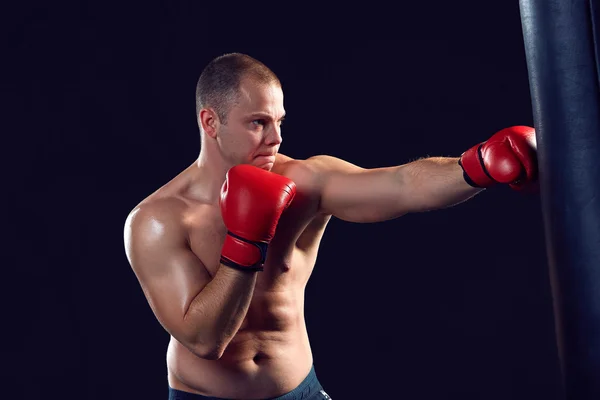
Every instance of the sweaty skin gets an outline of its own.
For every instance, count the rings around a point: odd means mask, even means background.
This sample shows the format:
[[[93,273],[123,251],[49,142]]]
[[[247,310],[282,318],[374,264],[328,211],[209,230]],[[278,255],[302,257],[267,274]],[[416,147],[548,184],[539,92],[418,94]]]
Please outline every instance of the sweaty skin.
[[[203,108],[198,117],[204,132],[201,158],[136,206],[126,220],[124,232],[125,247],[128,260],[157,319],[171,336],[167,352],[168,384],[175,389],[214,397],[253,399],[276,397],[293,390],[308,374],[313,361],[304,315],[304,290],[315,265],[321,239],[331,215],[349,222],[366,223],[388,220],[405,214],[448,207],[469,199],[481,190],[467,185],[457,158],[427,158],[392,167],[364,169],[332,156],[316,156],[303,160],[292,159],[278,152],[281,141],[280,123],[285,114],[281,87],[269,84],[258,84],[247,80],[242,83],[242,96],[230,112],[227,124],[220,123],[212,111]],[[220,265],[220,255],[226,232],[219,208],[219,192],[228,168],[239,163],[248,163],[292,179],[296,185],[296,196],[279,220],[275,235],[269,246],[264,271],[248,273]],[[225,314],[230,318],[217,324],[211,323]]]
[[[285,167],[292,159],[279,153],[271,171],[295,179],[297,186],[297,196],[281,217],[274,237],[268,250],[264,271],[256,274],[256,281],[250,306],[240,328],[218,360],[201,359],[172,337],[167,351],[168,383],[173,388],[209,396],[239,398],[250,393],[257,398],[274,397],[293,390],[307,375],[313,362],[304,316],[304,290],[314,267],[320,240],[331,216],[318,213],[317,198],[311,198],[309,189],[300,176],[294,176],[293,169]],[[136,235],[153,235],[158,230],[171,230],[172,240],[181,242],[201,261],[210,277],[214,276],[218,268],[228,268],[219,264],[220,251],[226,232],[217,202],[207,201],[197,194],[202,192],[202,188],[194,187],[194,193],[189,192],[196,166],[192,165],[141,203],[131,214],[130,219],[142,218],[149,221],[146,232],[138,230]],[[146,271],[136,270],[143,282]]]
[[[228,398],[244,398],[251,392],[253,399],[275,397],[293,390],[308,374],[313,361],[304,315],[304,291],[315,264],[322,235],[333,213],[324,208],[328,204],[340,212],[335,213],[346,221],[361,222],[381,221],[405,214],[410,197],[400,195],[402,169],[382,169],[365,176],[340,173],[325,186],[320,178],[326,175],[313,173],[316,169],[342,171],[349,167],[341,160],[318,157],[306,160],[295,160],[278,153],[271,171],[289,177],[297,184],[296,198],[280,218],[275,235],[269,247],[263,272],[257,272],[251,301],[240,328],[218,359],[206,359],[196,355],[172,336],[167,353],[168,381],[173,388],[203,395]],[[155,313],[160,317],[166,312],[157,308],[169,303],[169,298],[153,303],[153,297],[160,298],[160,276],[164,274],[165,294],[175,290],[167,285],[177,285],[179,292],[189,292],[188,297],[198,290],[193,281],[209,281],[221,267],[230,274],[245,274],[219,265],[220,252],[226,234],[217,199],[203,195],[202,188],[192,184],[198,180],[196,166],[192,165],[137,206],[129,216],[127,226],[136,227],[127,244],[133,268]],[[185,271],[147,268],[135,259],[152,250],[143,248],[144,236],[167,235],[173,247],[189,249],[185,257],[197,257],[199,263],[187,262]],[[459,167],[446,165],[438,168],[451,171],[456,180],[448,179],[448,185],[459,189],[445,201],[456,201],[456,196],[470,197],[478,191],[463,183]],[[242,279],[242,284],[253,284],[253,279]],[[154,282],[151,294],[145,282]],[[422,196],[422,188],[412,196]],[[180,308],[185,309],[188,304],[179,304]]]

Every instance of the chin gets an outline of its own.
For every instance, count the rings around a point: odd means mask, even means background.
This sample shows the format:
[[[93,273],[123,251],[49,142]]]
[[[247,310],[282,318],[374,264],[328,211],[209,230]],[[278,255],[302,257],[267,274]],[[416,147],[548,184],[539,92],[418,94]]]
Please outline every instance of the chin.
[[[273,164],[271,163],[262,163],[264,164],[256,165],[257,167],[270,172],[273,166]]]
[[[261,156],[254,158],[251,163],[253,165],[259,168],[269,171],[271,170],[275,162],[275,156],[270,156],[266,157],[264,156]]]

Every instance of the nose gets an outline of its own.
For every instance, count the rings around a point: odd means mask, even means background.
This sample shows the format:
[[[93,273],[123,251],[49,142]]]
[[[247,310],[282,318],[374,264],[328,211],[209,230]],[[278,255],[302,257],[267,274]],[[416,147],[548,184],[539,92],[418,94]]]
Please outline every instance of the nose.
[[[268,132],[265,139],[265,144],[272,145],[280,145],[282,141],[281,128],[278,124],[271,124]]]

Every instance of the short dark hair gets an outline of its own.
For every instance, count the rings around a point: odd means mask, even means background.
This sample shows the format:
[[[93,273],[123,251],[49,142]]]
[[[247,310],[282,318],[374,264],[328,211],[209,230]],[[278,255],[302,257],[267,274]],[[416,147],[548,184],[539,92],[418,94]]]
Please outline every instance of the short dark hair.
[[[256,59],[248,55],[240,53],[228,53],[212,59],[203,70],[198,80],[196,87],[196,118],[198,118],[199,112],[202,108],[209,107],[213,108],[217,114],[221,122],[225,124],[227,115],[230,109],[237,101],[239,93],[240,81],[245,77],[250,77],[262,83],[275,83],[281,87],[281,82],[273,71],[264,64]]]

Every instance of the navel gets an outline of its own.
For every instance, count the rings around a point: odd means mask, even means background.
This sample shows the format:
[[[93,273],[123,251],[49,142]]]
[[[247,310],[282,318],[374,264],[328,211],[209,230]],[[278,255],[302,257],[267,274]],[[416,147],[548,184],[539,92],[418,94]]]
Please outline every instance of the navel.
[[[253,357],[253,361],[257,364],[260,364],[266,357],[265,353],[259,352]]]

